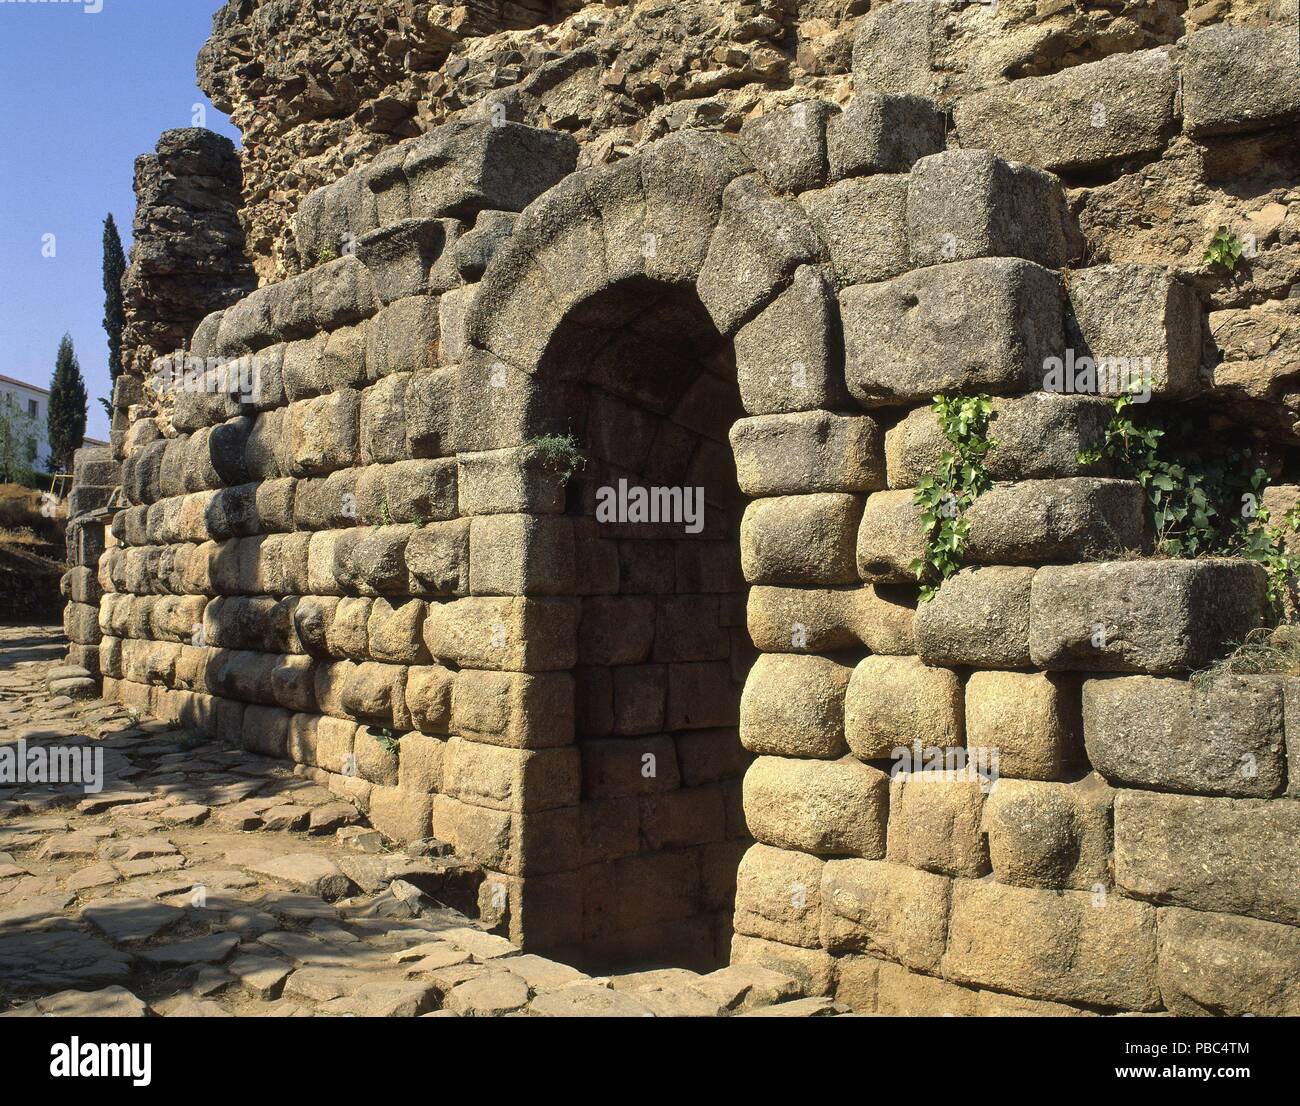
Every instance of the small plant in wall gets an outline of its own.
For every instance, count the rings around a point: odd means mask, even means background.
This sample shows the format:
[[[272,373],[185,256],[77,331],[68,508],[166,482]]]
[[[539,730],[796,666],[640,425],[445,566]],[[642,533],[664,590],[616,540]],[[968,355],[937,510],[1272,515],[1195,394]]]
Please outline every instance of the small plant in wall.
[[[1202,263],[1212,269],[1219,268],[1226,272],[1233,272],[1243,254],[1244,246],[1242,240],[1225,226],[1220,226],[1212,238],[1203,255]]]
[[[1117,475],[1140,483],[1145,493],[1156,554],[1175,558],[1236,557],[1260,562],[1268,574],[1268,597],[1275,620],[1293,613],[1293,593],[1300,566],[1300,556],[1287,551],[1286,535],[1300,531],[1300,506],[1287,511],[1280,524],[1270,525],[1270,512],[1261,499],[1270,479],[1249,449],[1227,448],[1209,456],[1194,445],[1205,436],[1192,419],[1164,419],[1135,403],[1133,396],[1122,394],[1114,400],[1111,418],[1098,445],[1077,455],[1083,465],[1109,459]]]
[[[571,432],[567,434],[550,434],[531,438],[528,443],[546,470],[557,474],[563,484],[567,484],[574,475],[585,467],[586,460],[580,451],[578,440]]]
[[[991,485],[991,480],[985,467],[985,459],[995,443],[987,436],[993,403],[988,395],[951,397],[939,395],[934,398],[932,408],[949,445],[942,454],[936,472],[921,479],[913,495],[913,503],[920,508],[925,544],[925,554],[912,562],[910,568],[920,584],[920,601],[929,601],[943,582],[962,567],[969,534],[969,523],[963,516],[970,504]]]
[[[394,732],[391,728],[385,727],[377,731],[376,738],[378,743],[385,752],[396,755],[399,751],[400,739],[401,734]]]

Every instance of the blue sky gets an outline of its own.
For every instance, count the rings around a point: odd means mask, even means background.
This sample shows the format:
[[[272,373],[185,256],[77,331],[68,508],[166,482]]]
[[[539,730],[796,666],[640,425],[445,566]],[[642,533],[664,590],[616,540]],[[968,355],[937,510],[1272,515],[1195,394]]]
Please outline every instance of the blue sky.
[[[108,426],[97,397],[109,394],[107,346],[103,327],[102,220],[111,211],[129,253],[134,209],[132,177],[135,156],[152,151],[162,130],[192,125],[196,103],[207,113],[203,124],[238,141],[238,133],[196,87],[194,62],[221,0],[86,0],[82,2],[0,2],[0,278],[0,373],[48,387],[60,335],[71,333],[90,395],[88,436],[107,439]],[[54,257],[42,257],[44,236],[54,234]]]

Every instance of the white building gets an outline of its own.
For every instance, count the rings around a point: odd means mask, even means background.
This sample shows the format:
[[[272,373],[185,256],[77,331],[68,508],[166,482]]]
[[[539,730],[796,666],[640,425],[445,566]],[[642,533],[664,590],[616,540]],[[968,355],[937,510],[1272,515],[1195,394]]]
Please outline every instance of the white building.
[[[16,411],[28,418],[19,420],[19,424],[30,429],[37,442],[35,468],[41,471],[48,471],[50,452],[47,430],[47,421],[49,401],[49,391],[0,373],[0,404],[10,411]]]

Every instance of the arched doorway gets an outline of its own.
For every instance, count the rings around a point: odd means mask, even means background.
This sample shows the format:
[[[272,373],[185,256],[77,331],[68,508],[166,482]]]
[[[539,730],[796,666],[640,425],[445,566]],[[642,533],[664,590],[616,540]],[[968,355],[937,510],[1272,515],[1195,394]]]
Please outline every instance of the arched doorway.
[[[552,627],[572,624],[572,737],[577,773],[570,807],[521,813],[517,870],[507,874],[511,937],[594,971],[663,963],[708,970],[728,961],[736,870],[748,843],[739,787],[748,760],[738,736],[739,699],[754,653],[745,625],[746,586],[740,572],[739,523],[745,507],[727,434],[749,405],[751,415],[822,407],[828,365],[780,332],[772,343],[749,339],[749,393],[736,363],[744,328],[790,287],[800,267],[815,263],[818,246],[799,207],[772,195],[730,141],[717,136],[684,131],[612,166],[574,174],[524,210],[508,243],[488,267],[465,325],[467,355],[455,382],[460,451],[502,465],[519,464],[517,509],[564,519],[541,526],[555,536],[546,555],[572,561],[573,591],[547,590],[537,612]],[[586,461],[567,483],[563,501],[532,495],[526,468],[538,442],[573,436]],[[787,407],[770,399],[790,378],[799,396]]]
[[[542,359],[539,378],[572,381],[570,431],[583,446],[587,463],[569,484],[565,508],[574,525],[578,614],[574,736],[581,754],[582,962],[595,969],[645,963],[711,968],[727,961],[736,869],[749,840],[741,813],[740,784],[748,758],[738,741],[738,703],[754,651],[745,628],[745,584],[741,574],[738,536],[743,504],[727,434],[742,412],[731,342],[719,333],[692,288],[633,277],[596,294],[569,312]]]

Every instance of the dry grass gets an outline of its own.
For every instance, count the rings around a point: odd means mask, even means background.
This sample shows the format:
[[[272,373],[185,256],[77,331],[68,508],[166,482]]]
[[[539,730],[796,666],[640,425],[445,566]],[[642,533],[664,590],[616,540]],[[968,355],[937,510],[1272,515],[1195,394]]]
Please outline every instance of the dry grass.
[[[0,540],[22,544],[61,542],[66,512],[66,504],[60,504],[56,515],[52,517],[42,512],[42,496],[40,492],[20,485],[12,484],[0,484]]]
[[[1274,629],[1260,628],[1253,631],[1227,655],[1206,668],[1192,674],[1191,681],[1199,689],[1205,688],[1223,676],[1273,675],[1282,676],[1300,675],[1300,625],[1284,624]]]

